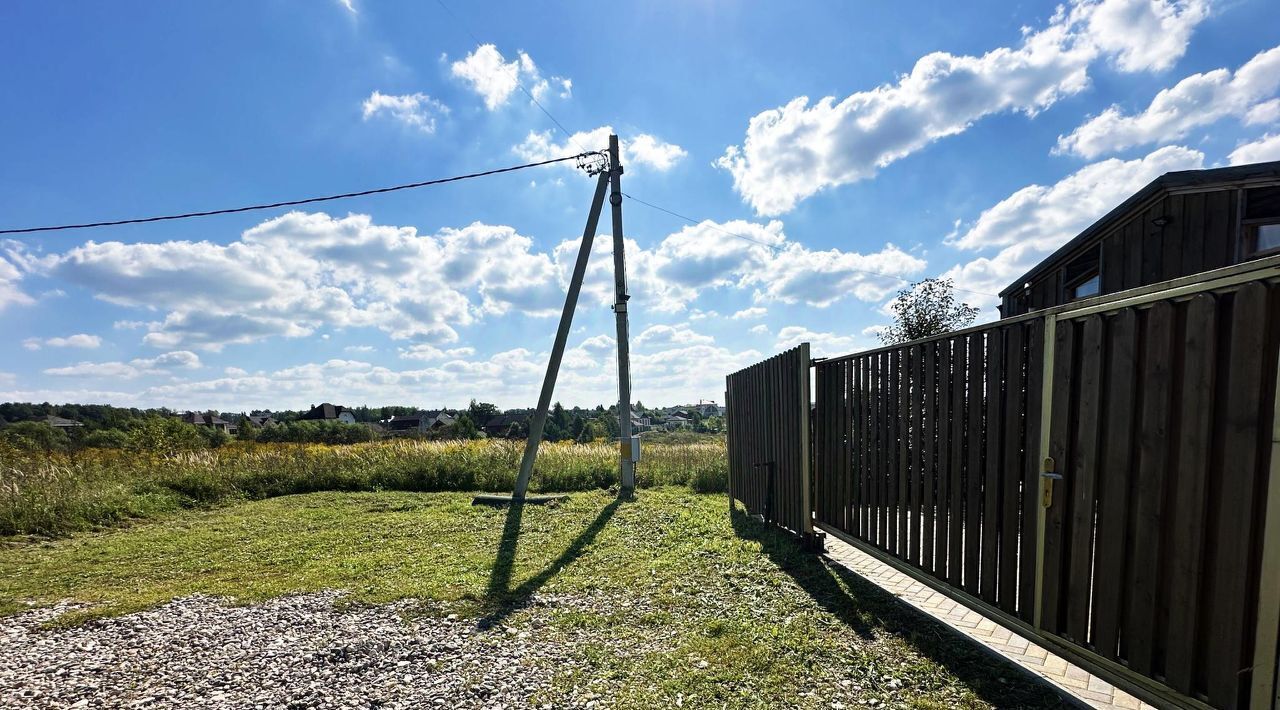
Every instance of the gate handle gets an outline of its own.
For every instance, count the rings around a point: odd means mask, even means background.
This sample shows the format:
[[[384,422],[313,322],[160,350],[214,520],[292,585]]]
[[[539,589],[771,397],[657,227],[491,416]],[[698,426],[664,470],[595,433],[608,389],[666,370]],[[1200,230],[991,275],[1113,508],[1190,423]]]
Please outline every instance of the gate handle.
[[[1042,472],[1040,474],[1041,478],[1047,480],[1042,487],[1042,504],[1044,508],[1048,508],[1052,505],[1053,495],[1054,481],[1062,480],[1063,476],[1055,471],[1056,465],[1055,460],[1051,457],[1046,457],[1043,462]]]

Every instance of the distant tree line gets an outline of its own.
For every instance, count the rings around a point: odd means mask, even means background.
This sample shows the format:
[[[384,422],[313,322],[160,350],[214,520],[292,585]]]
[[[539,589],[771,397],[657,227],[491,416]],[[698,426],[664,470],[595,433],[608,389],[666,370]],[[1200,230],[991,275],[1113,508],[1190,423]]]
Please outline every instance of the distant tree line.
[[[501,410],[495,404],[472,400],[465,410],[445,410],[453,419],[452,423],[421,434],[415,432],[390,432],[378,424],[397,416],[417,415],[423,410],[408,406],[362,407],[347,408],[358,421],[354,424],[300,419],[307,410],[286,410],[269,412],[273,424],[258,426],[242,413],[201,412],[207,417],[219,417],[238,426],[238,433],[233,436],[218,428],[184,423],[178,418],[179,412],[166,408],[125,408],[103,405],[0,403],[0,443],[31,450],[68,451],[83,448],[105,448],[163,452],[215,448],[235,440],[269,443],[349,444],[367,442],[389,435],[417,437],[426,439],[527,438],[533,411],[528,409]],[[583,442],[614,439],[620,434],[616,407],[566,408],[557,401],[549,413],[543,433],[543,440]],[[723,419],[691,413],[691,432],[714,432],[723,430]],[[79,422],[79,427],[53,427],[44,420],[52,416]],[[640,418],[651,414],[637,401],[633,411]]]

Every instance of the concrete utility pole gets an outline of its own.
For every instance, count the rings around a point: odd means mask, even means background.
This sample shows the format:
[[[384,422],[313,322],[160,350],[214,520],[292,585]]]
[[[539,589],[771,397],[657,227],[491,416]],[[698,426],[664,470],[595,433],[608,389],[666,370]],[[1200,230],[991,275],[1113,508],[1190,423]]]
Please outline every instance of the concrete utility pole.
[[[544,428],[554,388],[576,305],[597,229],[598,220],[602,209],[609,173],[601,172],[597,184],[565,302],[544,380],[536,412],[530,426],[529,436],[512,498],[513,502],[521,502],[525,500],[529,482]],[[620,214],[615,204],[614,225],[620,225]],[[618,190],[616,175],[613,179],[615,195]],[[625,312],[623,321],[620,332],[625,334]],[[616,146],[616,136],[612,145]]]
[[[615,282],[615,301],[614,308],[616,320],[618,355],[620,448],[621,496],[628,497],[634,493],[635,485],[634,454],[632,446],[628,329],[628,296],[626,283],[622,205],[623,198],[620,183],[623,167],[621,161],[618,135],[610,135],[609,146],[613,247]]]

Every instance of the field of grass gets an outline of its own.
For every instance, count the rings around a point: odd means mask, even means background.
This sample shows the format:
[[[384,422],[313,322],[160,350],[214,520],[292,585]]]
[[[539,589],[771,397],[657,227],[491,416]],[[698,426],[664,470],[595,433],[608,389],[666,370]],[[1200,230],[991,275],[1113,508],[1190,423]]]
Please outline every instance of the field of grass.
[[[93,448],[68,454],[23,451],[0,443],[0,535],[59,535],[226,502],[322,491],[511,491],[524,445],[520,440],[428,441],[399,440],[347,445],[237,443],[217,449],[164,453]],[[703,440],[691,443],[645,445],[637,473],[638,486],[683,485],[698,491],[725,491],[727,468],[724,440]],[[543,443],[530,487],[536,491],[580,491],[607,487],[617,482],[617,449],[611,444]]]
[[[878,703],[896,707],[1036,707],[1057,705],[1055,696],[862,579],[798,549],[792,539],[737,512],[730,516],[724,496],[695,493],[685,486],[642,490],[634,502],[620,502],[604,490],[577,493],[561,506],[502,510],[471,506],[468,493],[322,493],[288,496],[187,512],[120,529],[80,534],[60,540],[11,542],[0,548],[0,614],[70,597],[94,605],[60,621],[73,624],[92,616],[125,613],[193,593],[227,595],[245,603],[294,592],[341,588],[349,603],[373,603],[418,598],[421,615],[455,614],[574,640],[576,662],[558,672],[556,683],[567,694],[587,679],[604,680],[615,703],[626,707],[746,707],[833,707],[833,701]],[[534,624],[531,600],[549,597],[584,601],[555,607]]]

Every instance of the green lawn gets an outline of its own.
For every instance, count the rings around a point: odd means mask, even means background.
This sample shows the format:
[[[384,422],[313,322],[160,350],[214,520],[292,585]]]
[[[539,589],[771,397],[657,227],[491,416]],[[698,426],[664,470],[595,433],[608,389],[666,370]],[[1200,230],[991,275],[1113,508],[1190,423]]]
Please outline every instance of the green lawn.
[[[730,517],[724,495],[699,494],[680,488],[642,490],[636,502],[620,503],[603,491],[578,493],[559,507],[534,507],[511,511],[471,506],[469,493],[320,493],[275,498],[204,511],[192,511],[130,527],[47,542],[11,541],[0,548],[0,614],[71,597],[95,605],[59,621],[76,624],[88,616],[129,612],[193,593],[225,595],[246,603],[292,592],[343,589],[351,603],[375,603],[405,598],[422,599],[421,613],[459,615],[573,639],[581,663],[557,679],[565,687],[602,677],[619,704],[665,706],[681,699],[685,707],[790,706],[826,707],[873,699],[894,706],[1054,706],[1056,697],[863,580],[798,549],[791,540],[739,514]],[[579,600],[571,604],[531,607],[523,603],[535,598]]]

